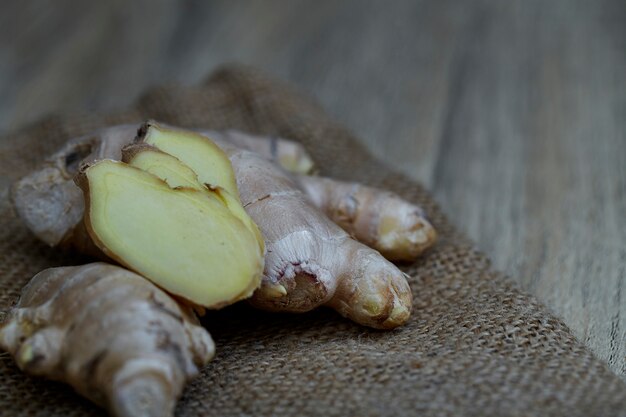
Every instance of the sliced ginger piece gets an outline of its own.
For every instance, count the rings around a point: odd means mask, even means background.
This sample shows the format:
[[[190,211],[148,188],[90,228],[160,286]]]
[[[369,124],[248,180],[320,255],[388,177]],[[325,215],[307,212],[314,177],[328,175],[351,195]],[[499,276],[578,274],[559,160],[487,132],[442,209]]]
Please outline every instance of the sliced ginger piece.
[[[198,305],[209,308],[219,308],[250,296],[258,286],[263,268],[263,252],[255,235],[233,214],[216,193],[185,187],[173,189],[164,181],[149,173],[121,162],[103,160],[82,168],[76,180],[85,195],[85,227],[96,245],[108,256],[144,276],[168,291]]]
[[[259,228],[245,211],[238,199],[234,197],[227,191],[223,188],[218,186],[210,189],[206,186],[200,183],[195,172],[177,158],[145,143],[140,143],[127,146],[122,151],[122,158],[123,162],[147,172],[163,180],[172,188],[179,188],[184,187],[198,190],[217,195],[228,208],[255,236],[260,246],[262,252],[264,252],[264,242]]]
[[[161,151],[155,147],[145,144],[132,144],[122,149],[122,162],[147,172],[163,180],[172,188],[190,188],[199,190],[206,189],[199,181],[197,176],[193,170],[184,164],[177,158],[171,155]]]
[[[162,126],[150,120],[142,126],[135,141],[149,144],[179,159],[195,173],[200,183],[212,187],[222,187],[238,200],[239,196],[235,176],[229,159],[222,149],[202,135],[189,131]]]

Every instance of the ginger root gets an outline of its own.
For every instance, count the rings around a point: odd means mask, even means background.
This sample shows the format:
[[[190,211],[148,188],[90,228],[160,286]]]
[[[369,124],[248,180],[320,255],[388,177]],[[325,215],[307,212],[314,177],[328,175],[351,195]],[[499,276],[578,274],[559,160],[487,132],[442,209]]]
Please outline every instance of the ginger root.
[[[82,395],[107,408],[114,415],[119,417],[156,416],[172,416],[177,398],[181,395],[185,383],[198,374],[198,369],[208,363],[214,355],[214,345],[210,336],[199,324],[190,308],[180,304],[144,278],[122,268],[103,263],[93,263],[88,265],[47,269],[37,274],[23,290],[19,302],[10,312],[8,318],[0,329],[0,347],[12,355],[21,369],[28,373],[68,383]]]
[[[390,329],[402,324],[411,316],[412,294],[404,274],[378,252],[354,240],[342,229],[314,207],[287,173],[257,154],[231,147],[227,152],[235,170],[242,202],[247,211],[260,228],[265,240],[267,251],[264,274],[262,284],[249,301],[253,306],[272,311],[304,312],[323,305],[328,306],[358,323],[375,328]]]
[[[351,236],[378,250],[386,257],[393,260],[412,260],[433,244],[436,236],[434,229],[425,218],[420,208],[403,200],[396,195],[356,184],[341,183],[334,180],[288,173],[268,160],[291,152],[294,170],[310,170],[310,158],[297,146],[290,149],[285,141],[277,140],[274,148],[265,141],[240,133],[218,133],[216,142],[226,153],[234,169],[239,195],[232,195],[232,177],[211,177],[211,163],[202,163],[203,145],[208,140],[176,128],[148,122],[140,131],[135,144],[127,149],[124,158],[125,162],[160,178],[173,187],[182,186],[200,192],[213,191],[231,210],[234,215],[242,215],[230,206],[240,198],[248,214],[260,228],[268,249],[261,288],[255,293],[251,301],[257,307],[277,311],[306,311],[321,305],[331,306],[344,315],[364,325],[381,328],[390,328],[400,325],[409,317],[411,302],[410,290],[403,274],[376,251],[355,241]],[[176,163],[170,158],[157,157],[146,151],[136,152],[133,148],[149,145],[172,156]],[[36,203],[42,206],[59,203],[46,194]],[[27,204],[26,200],[41,197],[31,193],[23,198],[23,204],[16,204],[18,211]],[[264,156],[235,147],[231,143],[262,151]],[[163,140],[172,133],[179,139]],[[25,194],[15,191],[14,198]],[[73,231],[73,240],[79,234]]]

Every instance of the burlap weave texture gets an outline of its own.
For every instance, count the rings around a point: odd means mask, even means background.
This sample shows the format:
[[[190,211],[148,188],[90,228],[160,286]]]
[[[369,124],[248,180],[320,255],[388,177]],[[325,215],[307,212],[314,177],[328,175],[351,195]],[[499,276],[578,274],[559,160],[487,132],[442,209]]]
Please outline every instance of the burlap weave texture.
[[[572,336],[568,328],[532,298],[519,290],[509,280],[490,270],[488,259],[450,224],[427,191],[403,176],[395,173],[372,158],[345,129],[335,123],[315,104],[291,88],[243,67],[226,67],[216,72],[204,85],[192,88],[160,87],[147,92],[132,110],[107,115],[87,114],[48,119],[0,140],[0,183],[2,195],[0,210],[0,309],[5,310],[18,298],[21,287],[37,272],[46,267],[85,263],[87,259],[57,252],[38,242],[16,217],[8,201],[8,185],[30,170],[68,139],[108,124],[140,121],[150,118],[177,125],[218,129],[232,128],[301,141],[312,155],[323,175],[358,181],[392,190],[424,207],[442,237],[435,248],[416,263],[401,267],[409,274],[414,297],[413,316],[407,325],[390,333],[362,328],[325,309],[304,315],[268,314],[241,305],[208,315],[202,320],[216,341],[218,356],[187,389],[176,410],[179,416],[259,416],[282,415],[305,416],[613,416],[626,415],[626,385]],[[24,376],[6,353],[0,356],[0,415],[31,416],[78,416],[106,414],[63,385]]]

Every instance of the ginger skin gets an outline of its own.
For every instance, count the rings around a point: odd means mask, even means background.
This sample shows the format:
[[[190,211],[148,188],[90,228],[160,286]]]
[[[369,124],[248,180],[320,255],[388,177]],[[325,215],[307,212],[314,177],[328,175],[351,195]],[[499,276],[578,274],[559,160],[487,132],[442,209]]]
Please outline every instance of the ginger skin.
[[[393,193],[355,183],[343,182],[328,178],[306,175],[313,171],[314,165],[312,160],[301,145],[279,138],[258,136],[233,130],[222,131],[201,130],[197,131],[210,139],[222,148],[234,147],[255,152],[276,163],[286,170],[294,174],[296,183],[314,205],[356,239],[377,250],[386,258],[393,261],[412,261],[435,243],[437,234],[420,207],[410,203]]]
[[[46,160],[41,168],[16,182],[11,189],[11,196],[17,212],[29,229],[41,240],[51,246],[70,247],[80,252],[98,256],[99,253],[86,234],[82,225],[84,206],[81,190],[72,182],[82,162],[100,159],[120,160],[122,147],[132,139],[136,132],[136,125],[120,125],[99,130],[85,136],[70,140],[61,149]]]
[[[19,302],[9,313],[8,318],[0,329],[0,348],[9,352],[22,370],[28,373],[68,383],[79,393],[107,409],[117,417],[158,416],[172,416],[176,402],[186,382],[198,374],[198,369],[208,363],[214,355],[214,345],[210,336],[200,325],[190,308],[178,303],[171,297],[142,277],[122,268],[103,263],[93,263],[88,265],[47,269],[37,274],[23,290]]]
[[[342,182],[327,178],[300,175],[295,177],[297,183],[313,204],[347,232],[358,240],[379,251],[385,258],[395,261],[412,261],[436,242],[436,231],[425,217],[421,208],[406,201],[393,193],[355,183]]]

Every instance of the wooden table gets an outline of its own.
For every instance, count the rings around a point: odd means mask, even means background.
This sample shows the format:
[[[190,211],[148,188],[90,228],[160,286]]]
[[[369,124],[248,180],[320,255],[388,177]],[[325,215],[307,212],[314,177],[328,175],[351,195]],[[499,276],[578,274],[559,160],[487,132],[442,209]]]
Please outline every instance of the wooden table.
[[[353,130],[380,158],[431,188],[449,216],[493,258],[496,267],[510,274],[524,289],[529,290],[566,321],[575,333],[619,374],[626,377],[626,29],[626,1],[590,1],[357,1],[183,2],[165,1],[109,2],[55,1],[3,3],[0,15],[0,131],[14,130],[50,112],[120,108],[130,103],[148,86],[166,81],[196,84],[221,62],[236,61],[251,64],[297,84],[318,98],[331,114]]]

